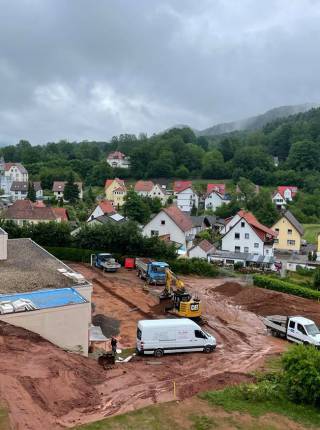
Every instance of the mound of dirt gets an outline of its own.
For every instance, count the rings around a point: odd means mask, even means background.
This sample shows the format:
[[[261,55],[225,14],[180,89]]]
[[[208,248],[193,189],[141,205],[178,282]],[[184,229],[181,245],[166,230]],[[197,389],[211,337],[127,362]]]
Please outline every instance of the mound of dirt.
[[[226,282],[221,285],[218,286],[212,291],[217,292],[218,292],[223,295],[231,297],[236,295],[241,292],[243,288],[239,283],[233,282]]]
[[[60,417],[72,412],[76,408],[85,408],[90,412],[100,407],[100,396],[96,386],[105,380],[105,374],[101,372],[101,368],[96,362],[77,355],[68,353],[58,348],[38,335],[21,328],[12,326],[0,321],[0,397],[9,405],[11,422],[14,428],[33,429],[43,428],[44,422],[46,428],[55,429],[62,428],[58,423]]]

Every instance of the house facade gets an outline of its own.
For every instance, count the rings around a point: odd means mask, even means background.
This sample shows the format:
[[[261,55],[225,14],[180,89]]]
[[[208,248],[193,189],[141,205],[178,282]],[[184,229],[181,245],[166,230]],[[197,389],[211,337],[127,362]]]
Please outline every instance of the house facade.
[[[12,201],[21,200],[27,198],[29,183],[24,181],[13,181],[11,184],[10,190],[10,194]],[[33,182],[33,184],[37,199],[42,199],[43,197],[43,191],[40,182]]]
[[[269,256],[273,256],[274,240],[277,236],[276,232],[260,223],[254,216],[252,213],[241,210],[231,219],[230,219],[226,226],[226,232],[222,238],[222,250],[238,253],[246,253]]]
[[[130,163],[129,159],[126,155],[119,151],[113,151],[115,152],[111,152],[107,157],[107,163],[113,168],[123,168],[127,169],[130,167]]]
[[[192,245],[195,235],[191,218],[177,207],[172,205],[172,206],[163,209],[150,220],[143,228],[143,234],[148,237],[157,236],[165,239],[176,244],[180,253],[185,253]]]
[[[293,251],[298,252],[300,251],[301,243],[304,232],[304,230],[302,226],[290,211],[286,211],[282,216],[271,228],[278,234],[274,242],[274,248],[278,250]]]
[[[272,198],[273,203],[277,206],[278,210],[286,207],[287,203],[288,202],[292,201],[296,195],[299,189],[295,186],[278,186],[277,190],[273,193]]]
[[[201,242],[196,245],[195,245],[188,250],[188,257],[191,258],[195,258],[208,259],[208,255],[212,253],[216,250],[215,246],[208,241],[206,240],[202,240]]]
[[[123,205],[125,200],[124,199],[127,193],[127,190],[125,184],[123,180],[118,178],[114,178],[116,179],[107,179],[105,183],[105,190],[106,200],[112,201],[115,208],[119,208]]]
[[[158,198],[162,202],[160,203],[165,204],[167,199],[167,195],[166,194],[159,184],[156,183],[156,184],[151,181],[147,181],[139,180],[135,185],[134,189],[137,194],[143,197]]]
[[[66,201],[64,198],[64,189],[67,182],[65,181],[54,181],[52,190],[56,199],[58,200],[62,199],[65,201]],[[83,199],[83,186],[82,182],[77,182],[73,183],[76,184],[78,186],[79,192],[79,199]]]
[[[28,182],[28,173],[24,166],[20,163],[5,163],[3,157],[0,157],[0,187],[6,195],[10,195],[10,189],[13,182]]]
[[[87,221],[88,222],[101,216],[106,215],[111,215],[115,213],[116,213],[116,211],[113,205],[113,201],[103,200],[99,202],[99,203],[89,217]]]

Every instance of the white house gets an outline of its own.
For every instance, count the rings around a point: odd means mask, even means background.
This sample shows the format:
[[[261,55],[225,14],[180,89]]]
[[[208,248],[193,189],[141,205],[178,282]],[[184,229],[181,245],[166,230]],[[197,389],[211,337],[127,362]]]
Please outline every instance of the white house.
[[[229,198],[225,195],[225,184],[215,184],[209,183],[211,184],[207,184],[207,192],[205,198],[205,209],[210,209],[214,211],[223,204],[225,203],[226,204],[230,202]]]
[[[116,211],[113,205],[113,201],[103,200],[99,202],[99,203],[89,217],[87,221],[87,222],[92,221],[92,220],[104,215],[111,215],[116,213]]]
[[[252,213],[241,210],[226,223],[226,232],[222,238],[222,250],[239,253],[246,253],[270,256],[273,256],[273,250],[274,240],[278,234],[271,229],[263,225],[256,219]]]
[[[11,186],[14,181],[21,182],[28,182],[28,173],[24,166],[20,163],[5,163],[3,157],[0,157],[0,189],[3,190],[6,195],[9,195]]]
[[[113,168],[126,168],[126,169],[130,167],[130,163],[129,159],[126,155],[119,151],[113,151],[115,152],[111,152],[107,157],[107,163]]]
[[[143,235],[149,237],[158,236],[164,240],[176,243],[180,253],[185,253],[192,245],[195,235],[191,218],[177,207],[173,205],[167,208],[164,208],[149,221],[143,228]]]
[[[202,258],[207,260],[209,254],[210,254],[216,250],[215,246],[208,241],[206,240],[202,240],[201,242],[189,249],[188,254],[189,258]]]
[[[159,198],[162,204],[165,204],[167,198],[166,194],[162,188],[159,184],[155,184],[151,181],[147,181],[139,180],[135,185],[134,189],[137,194],[144,197],[157,198]]]
[[[273,193],[272,200],[275,205],[280,209],[286,206],[288,201],[292,201],[293,199],[296,195],[298,191],[298,188],[294,186],[278,186],[276,191]]]
[[[193,189],[191,181],[175,181],[173,188],[174,195],[176,196],[178,208],[185,212],[191,212],[192,208],[194,207],[198,208],[199,202],[199,197],[197,193]]]
[[[54,181],[52,190],[56,199],[58,200],[62,198],[63,200],[64,198],[64,189],[67,182],[65,181]],[[79,192],[79,199],[82,199],[83,197],[83,186],[82,182],[76,182],[74,183],[78,186]]]
[[[11,184],[10,190],[10,194],[11,198],[13,201],[26,199],[27,196],[29,183],[24,181],[13,181]],[[34,182],[33,184],[35,191],[37,200],[38,199],[42,199],[43,195],[43,191],[41,187],[41,183],[39,182]]]

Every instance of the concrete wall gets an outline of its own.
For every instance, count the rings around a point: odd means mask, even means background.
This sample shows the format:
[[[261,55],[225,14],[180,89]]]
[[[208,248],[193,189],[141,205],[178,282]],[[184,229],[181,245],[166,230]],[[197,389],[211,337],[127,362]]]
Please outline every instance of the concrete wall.
[[[15,313],[4,315],[0,315],[0,320],[4,321],[10,324],[27,329],[40,335],[54,344],[64,349],[71,351],[80,353],[86,356],[88,355],[89,322],[91,318],[91,307],[90,303],[83,303],[55,308],[39,310],[27,312]]]

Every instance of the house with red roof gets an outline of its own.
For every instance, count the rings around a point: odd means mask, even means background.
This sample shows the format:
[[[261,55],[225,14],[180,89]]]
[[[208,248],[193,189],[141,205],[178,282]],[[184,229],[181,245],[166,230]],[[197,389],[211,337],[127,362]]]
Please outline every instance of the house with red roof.
[[[211,183],[207,184],[207,191],[205,197],[205,209],[215,211],[216,209],[224,204],[228,204],[230,201],[229,197],[225,194],[225,184],[214,184]]]
[[[293,200],[296,195],[299,189],[295,186],[278,186],[277,188],[274,192],[272,196],[272,200],[277,207],[279,209],[284,208],[287,204],[287,202],[289,202]]]
[[[45,206],[43,202],[36,202],[34,203],[29,200],[25,199],[26,200],[18,200],[13,203],[3,214],[3,218],[7,220],[11,220],[19,225],[23,225],[26,223],[31,223],[36,224],[41,222],[45,222],[55,221],[57,222],[68,221],[68,216],[67,212],[65,208],[57,208],[49,207]]]
[[[128,157],[123,153],[119,151],[116,151],[109,153],[106,160],[109,165],[113,168],[124,168],[126,169],[130,167],[130,162]]]
[[[108,216],[116,213],[113,202],[108,200],[101,200],[91,214],[87,221],[88,222],[101,216],[106,215]]]
[[[277,237],[277,233],[268,227],[261,224],[251,212],[240,210],[236,215],[227,221],[226,228],[226,232],[222,238],[222,250],[237,253],[247,253],[266,256],[273,256],[274,241]]]
[[[167,196],[165,192],[159,184],[155,184],[154,182],[150,181],[138,180],[140,181],[137,181],[134,187],[135,192],[139,195],[143,197],[158,198],[160,199],[162,204],[166,204]]]
[[[208,259],[208,255],[216,251],[216,247],[211,243],[207,240],[204,239],[197,244],[192,247],[188,250],[188,254],[189,258],[197,258]]]
[[[63,199],[65,202],[64,197],[64,190],[65,186],[67,183],[67,181],[54,181],[53,184],[52,190],[56,199],[59,201],[61,199]],[[83,183],[81,182],[73,182],[78,186],[79,194],[79,199],[83,199]]]
[[[165,240],[176,244],[180,254],[185,254],[192,245],[195,235],[195,231],[193,227],[193,223],[191,217],[176,206],[172,205],[167,208],[164,208],[149,221],[143,228],[143,232],[144,236],[149,237],[157,236],[160,238],[164,238]]]
[[[177,207],[184,212],[190,213],[193,207],[198,208],[199,202],[199,197],[197,193],[194,189],[192,185],[192,181],[179,181],[174,181],[173,190],[174,194],[177,200]]]

